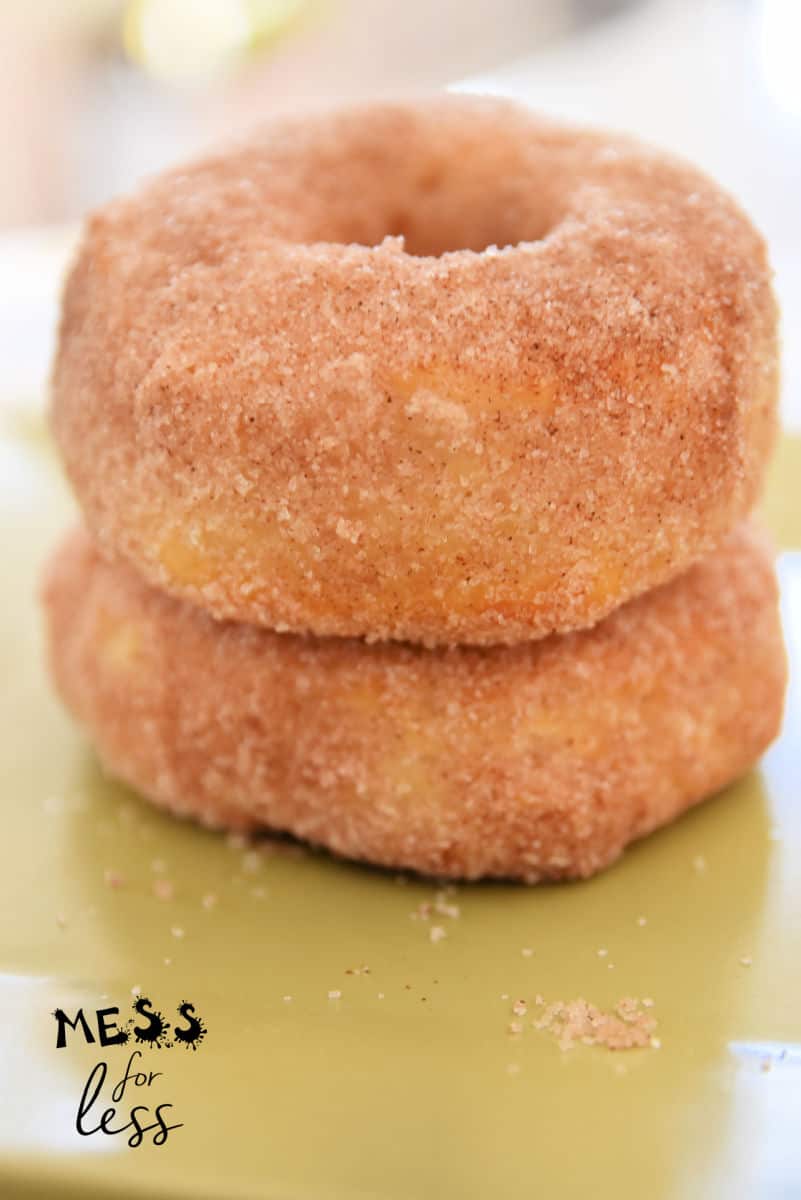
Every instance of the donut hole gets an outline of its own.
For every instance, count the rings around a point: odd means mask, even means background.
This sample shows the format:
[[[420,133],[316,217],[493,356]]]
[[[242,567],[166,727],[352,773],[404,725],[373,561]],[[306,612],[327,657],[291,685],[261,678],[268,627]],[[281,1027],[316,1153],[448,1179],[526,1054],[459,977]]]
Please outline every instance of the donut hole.
[[[352,213],[343,237],[331,237],[331,241],[343,241],[377,247],[387,238],[402,238],[404,252],[411,257],[434,258],[460,251],[480,253],[491,247],[502,248],[542,240],[556,223],[549,205],[538,210],[538,206],[485,193],[472,198],[473,203],[454,195],[447,183],[437,176],[423,182],[413,202],[396,204],[383,214],[363,214],[361,221]]]
[[[516,245],[523,242],[540,240],[548,230],[538,227],[522,233],[509,223],[502,225],[473,219],[465,221],[440,219],[427,221],[416,214],[401,211],[393,214],[388,224],[388,236],[403,238],[405,253],[412,257],[437,258],[449,253],[464,251],[481,253],[491,246],[503,247]]]
[[[492,246],[501,248],[544,239],[553,223],[550,203],[538,202],[529,195],[520,195],[504,180],[491,182],[483,178],[465,178],[463,172],[431,170],[414,181],[413,202],[398,204],[388,212],[383,236],[403,237],[405,253],[413,257],[440,257],[449,253],[464,251],[480,253]]]
[[[388,238],[403,239],[403,249],[412,258],[436,258],[455,252],[481,253],[490,247],[509,247],[542,240],[558,222],[565,190],[556,173],[545,169],[527,141],[498,130],[497,118],[485,119],[476,122],[450,124],[443,130],[413,115],[400,115],[376,130],[370,124],[348,125],[336,140],[327,142],[301,187],[295,187],[292,201],[293,239],[375,247]]]

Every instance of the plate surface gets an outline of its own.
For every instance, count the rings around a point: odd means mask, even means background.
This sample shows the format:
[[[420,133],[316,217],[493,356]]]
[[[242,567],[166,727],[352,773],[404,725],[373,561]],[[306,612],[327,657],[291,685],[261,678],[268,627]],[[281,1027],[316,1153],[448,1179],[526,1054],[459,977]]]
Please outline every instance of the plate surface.
[[[0,1192],[3,1196],[352,1198],[498,1200],[526,1195],[672,1198],[801,1196],[801,553],[801,441],[782,443],[765,508],[780,542],[785,628],[793,668],[784,732],[758,771],[628,852],[614,868],[587,883],[530,889],[501,885],[461,887],[428,919],[417,910],[437,896],[435,885],[340,862],[284,844],[244,847],[165,816],[101,775],[88,745],[53,698],[45,676],[35,592],[42,560],[72,511],[41,423],[13,412],[0,415],[0,527],[4,569],[0,767],[3,836],[0,848]],[[605,1008],[627,995],[653,998],[661,1048],[616,1053],[582,1044],[566,1052],[532,1024],[537,992],[548,1000],[584,997]],[[95,1009],[117,1007],[129,1017],[135,988],[179,1027],[178,1005],[191,1001],[209,1031],[197,1048],[86,1044],[78,1026],[57,1049],[54,1010],[84,1011],[97,1038]],[[162,1113],[176,1128],[162,1145],[127,1146],[127,1133],[79,1135],[75,1125],[80,1096],[95,1063],[107,1063],[106,1082],[85,1123],[94,1128],[135,1050],[152,1083],[128,1081],[111,1126],[123,1125],[133,1104],[174,1106]],[[511,1003],[528,1000],[522,1035],[510,1035]],[[432,942],[433,923],[447,935]]]

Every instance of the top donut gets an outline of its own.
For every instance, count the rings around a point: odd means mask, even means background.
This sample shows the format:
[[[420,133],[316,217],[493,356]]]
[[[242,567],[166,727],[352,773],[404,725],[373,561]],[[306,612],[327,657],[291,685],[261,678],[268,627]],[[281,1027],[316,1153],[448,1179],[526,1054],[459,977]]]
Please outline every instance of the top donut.
[[[246,143],[167,174],[91,217],[66,288],[53,391],[53,425],[72,482],[96,539],[160,586],[221,616],[299,632],[405,639],[426,644],[515,642],[591,625],[626,600],[671,578],[707,553],[755,502],[774,435],[777,385],[776,311],[763,241],[734,202],[695,168],[625,139],[551,124],[506,101],[454,95],[420,103],[371,106],[268,125]]]

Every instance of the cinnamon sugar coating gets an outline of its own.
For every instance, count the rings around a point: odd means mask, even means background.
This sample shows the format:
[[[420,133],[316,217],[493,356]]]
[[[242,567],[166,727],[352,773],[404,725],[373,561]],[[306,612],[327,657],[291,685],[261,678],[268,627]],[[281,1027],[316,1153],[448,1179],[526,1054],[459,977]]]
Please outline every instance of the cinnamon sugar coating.
[[[590,625],[628,599],[674,577],[705,555],[755,503],[774,433],[777,382],[776,313],[763,241],[730,197],[692,167],[629,140],[552,125],[505,101],[453,95],[416,104],[381,105],[269,125],[247,143],[165,175],[91,218],[68,283],[54,380],[53,423],[68,472],[95,538],[159,586],[223,617],[299,632],[406,639],[427,644],[517,642]]]
[[[539,879],[587,876],[613,861],[629,842],[666,823],[746,770],[773,739],[780,723],[786,671],[771,558],[757,534],[742,526],[714,554],[680,578],[620,608],[594,629],[510,647],[438,649],[281,635],[238,623],[223,623],[146,585],[129,567],[106,562],[83,531],[70,536],[51,563],[45,590],[51,664],[58,691],[94,741],[105,766],[158,804],[214,826],[287,830],[351,858],[443,876]]]

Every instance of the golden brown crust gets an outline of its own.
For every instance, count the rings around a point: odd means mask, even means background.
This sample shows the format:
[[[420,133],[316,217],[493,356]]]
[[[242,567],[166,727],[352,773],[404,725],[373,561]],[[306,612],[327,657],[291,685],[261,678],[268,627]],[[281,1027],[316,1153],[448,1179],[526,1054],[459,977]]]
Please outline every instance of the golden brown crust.
[[[152,590],[127,567],[105,563],[84,533],[73,534],[53,559],[45,589],[51,664],[61,696],[94,740],[106,767],[158,803],[213,825],[284,829],[352,857],[443,876],[553,878],[590,875],[616,858],[627,843],[668,821],[745,771],[775,736],[781,719],[785,666],[772,561],[757,535],[742,527],[714,555],[681,578],[619,609],[592,630],[513,647],[426,650],[405,645],[302,638],[214,620],[197,609]]]
[[[669,579],[706,554],[755,502],[773,436],[776,393],[776,315],[763,243],[745,216],[714,184],[690,167],[626,140],[554,126],[507,102],[462,96],[409,105],[385,105],[273,125],[248,144],[165,176],[92,218],[68,284],[54,384],[54,425],[68,471],[95,537],[159,585],[222,616],[297,631],[442,643],[511,643],[592,624],[623,601]],[[489,243],[521,243],[501,252],[481,251]]]

